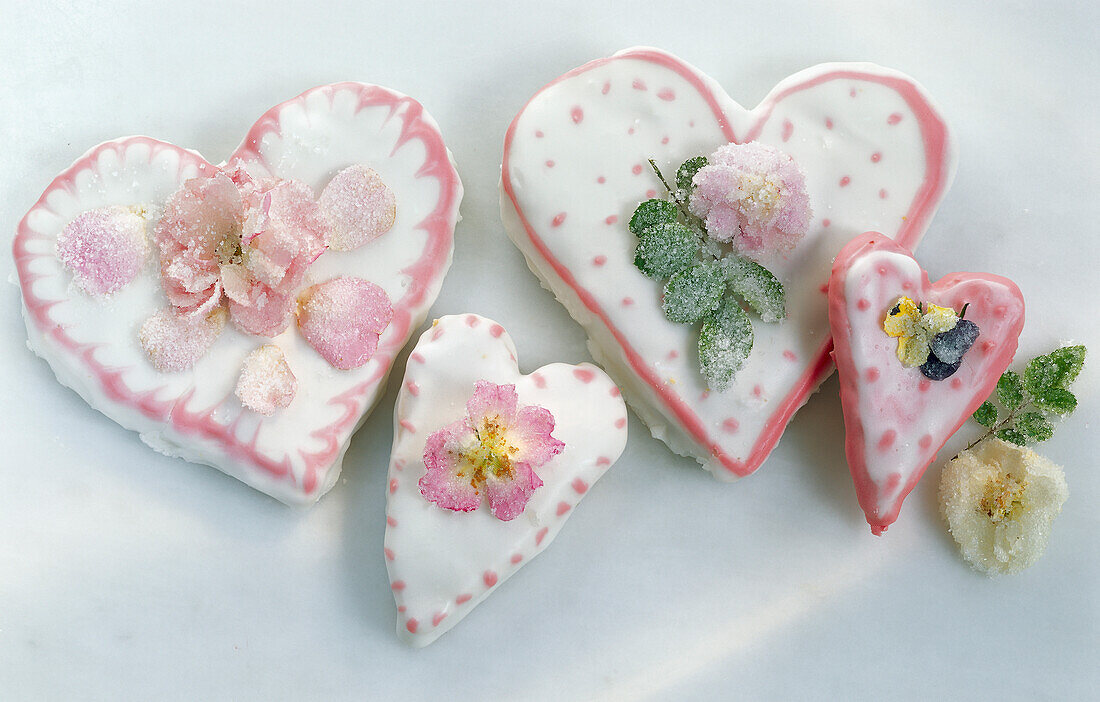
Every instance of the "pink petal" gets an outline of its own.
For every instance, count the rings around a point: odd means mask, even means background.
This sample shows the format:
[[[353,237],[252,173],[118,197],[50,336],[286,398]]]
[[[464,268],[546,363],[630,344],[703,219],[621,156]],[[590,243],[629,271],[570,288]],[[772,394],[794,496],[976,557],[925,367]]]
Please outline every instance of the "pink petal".
[[[181,307],[197,306],[195,301],[186,299],[185,293],[202,293],[210,291],[218,275],[217,249],[229,237],[236,236],[244,217],[243,203],[236,186],[225,174],[219,172],[213,176],[191,179],[170,197],[163,213],[154,230],[154,241],[159,249],[162,275],[164,286],[174,304]],[[209,300],[209,294],[201,294],[199,305]],[[178,304],[175,300],[190,303],[186,305]]]
[[[543,484],[540,478],[534,473],[529,464],[522,462],[513,463],[514,476],[510,479],[500,479],[490,473],[487,477],[486,484],[486,494],[492,515],[503,521],[510,521],[521,514],[534,491]]]
[[[149,254],[149,246],[146,239],[144,217],[126,207],[112,206],[84,212],[67,225],[57,238],[57,253],[64,267],[72,272],[77,285],[87,293],[94,296],[107,295],[118,290],[130,282],[142,269]]]
[[[524,406],[518,412],[514,421],[508,428],[508,439],[517,446],[518,451],[513,458],[517,461],[529,464],[531,468],[539,468],[564,450],[565,443],[550,435],[555,426],[555,419],[550,411],[540,406]]]
[[[320,355],[336,368],[346,370],[360,367],[368,362],[376,350],[379,337],[388,325],[393,315],[391,303],[384,290],[376,284],[360,278],[341,276],[306,289],[298,298],[297,321],[302,334]]]
[[[244,406],[266,416],[271,416],[279,409],[287,407],[294,398],[297,388],[297,379],[289,366],[281,349],[273,344],[267,344],[254,350],[245,358],[235,390],[236,395]]]
[[[161,309],[146,320],[139,331],[139,341],[156,369],[161,372],[174,372],[186,370],[202,357],[224,328],[226,315],[224,309],[219,307],[207,314],[181,314],[171,308]]]
[[[392,227],[396,216],[394,194],[374,170],[362,165],[353,165],[339,172],[327,185],[321,195],[319,203],[331,226],[329,244],[333,249],[345,251],[352,250],[382,235]]]
[[[427,440],[423,457],[427,471],[418,483],[422,496],[444,508],[459,511],[473,511],[481,504],[481,494],[468,473],[461,474],[465,462],[462,458],[466,445],[475,440],[472,432],[464,421],[460,420],[432,433]]]
[[[246,333],[269,337],[273,337],[283,332],[290,324],[293,307],[293,299],[255,281],[249,290],[247,303],[243,304],[232,299],[229,300],[229,313],[235,327]]]
[[[242,239],[250,250],[246,264],[260,280],[271,286],[277,286],[294,263],[311,263],[325,250],[329,224],[314,199],[312,190],[301,181],[290,180],[281,182],[264,192],[258,209],[250,211]]]
[[[474,393],[468,401],[466,406],[468,420],[471,426],[480,427],[485,419],[494,420],[506,427],[511,424],[516,415],[518,398],[514,384],[499,385],[483,380],[477,380],[475,384]]]

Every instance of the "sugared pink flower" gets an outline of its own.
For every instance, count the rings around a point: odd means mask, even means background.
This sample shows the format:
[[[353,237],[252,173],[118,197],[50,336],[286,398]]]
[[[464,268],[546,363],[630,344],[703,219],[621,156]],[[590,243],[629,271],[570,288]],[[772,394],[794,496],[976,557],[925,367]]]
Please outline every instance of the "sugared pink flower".
[[[522,513],[533,492],[543,484],[535,471],[563,450],[564,443],[551,435],[556,421],[548,410],[539,406],[519,406],[515,385],[500,385],[479,379],[467,404],[465,417],[432,433],[427,440],[423,457],[427,472],[419,481],[420,494],[441,507],[457,511],[474,511],[486,498],[492,515],[504,521],[513,519]]]
[[[103,296],[115,292],[130,282],[144,266],[149,254],[149,247],[145,233],[145,221],[141,214],[127,207],[111,206],[82,213],[68,224],[59,235],[57,241],[57,253],[64,267],[73,273],[76,284],[90,296]]]
[[[694,188],[688,204],[692,213],[704,220],[708,235],[714,240],[730,244],[741,254],[756,260],[766,260],[789,252],[804,236],[812,214],[803,174],[797,163],[788,155],[776,148],[755,142],[743,144],[726,144],[708,157],[708,164],[697,172],[693,179]]]
[[[298,181],[255,181],[239,168],[229,173],[219,171],[212,176],[190,179],[168,201],[153,236],[159,250],[163,284],[170,303],[183,313],[207,312],[227,301],[233,325],[248,333],[274,337],[289,325],[296,288],[301,285],[309,265],[325,250],[328,226],[308,186]]]
[[[389,297],[381,287],[369,281],[357,277],[341,276],[307,288],[298,298],[297,323],[302,334],[318,353],[337,369],[346,370],[360,367],[368,362],[377,348],[379,337],[392,320],[393,310]]]
[[[262,415],[271,416],[278,410],[289,406],[296,393],[298,383],[281,349],[276,344],[265,344],[251,352],[244,360],[235,390],[235,394],[244,406]]]

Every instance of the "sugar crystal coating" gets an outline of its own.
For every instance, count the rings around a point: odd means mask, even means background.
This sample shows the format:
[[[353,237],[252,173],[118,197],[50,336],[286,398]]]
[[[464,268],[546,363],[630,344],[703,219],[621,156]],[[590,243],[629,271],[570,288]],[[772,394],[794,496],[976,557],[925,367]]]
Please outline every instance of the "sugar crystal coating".
[[[344,251],[352,250],[386,233],[394,224],[396,213],[395,194],[383,181],[377,172],[366,166],[357,164],[344,169],[333,177],[321,194],[319,204],[331,227],[329,245],[334,249]]]
[[[220,307],[207,312],[181,313],[170,307],[157,311],[144,322],[138,334],[140,344],[147,354],[155,369],[161,372],[178,372],[191,368],[198,359],[202,357],[224,329],[227,313]]]
[[[235,390],[235,394],[244,406],[265,416],[272,416],[280,409],[286,408],[294,398],[297,388],[297,379],[289,366],[281,349],[276,344],[265,344],[251,352],[244,360]]]
[[[297,316],[298,325],[303,335],[319,354],[337,369],[347,370],[360,367],[368,362],[377,348],[379,336],[387,327],[393,315],[390,299],[382,288],[371,282],[357,277],[341,276],[308,288],[298,297]]]
[[[989,574],[1004,574],[1018,572],[1034,564],[1045,550],[1054,520],[1069,494],[1062,468],[1032,450],[990,437],[945,465],[940,484],[941,508],[950,530],[964,556],[976,569]]]
[[[149,255],[149,245],[146,238],[144,218],[133,209],[121,206],[110,206],[82,213],[66,225],[57,238],[57,253],[64,267],[71,272],[77,285],[91,296],[105,296],[117,291],[134,279],[143,267]]]

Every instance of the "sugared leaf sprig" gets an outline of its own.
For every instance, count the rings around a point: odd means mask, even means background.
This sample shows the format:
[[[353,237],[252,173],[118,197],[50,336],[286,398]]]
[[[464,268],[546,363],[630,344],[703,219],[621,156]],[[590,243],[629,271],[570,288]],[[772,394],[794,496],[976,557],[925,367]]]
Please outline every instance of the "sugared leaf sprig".
[[[1068,388],[1083,368],[1086,350],[1083,345],[1061,347],[1049,354],[1033,358],[1026,366],[1022,375],[1012,370],[1005,371],[998,381],[995,393],[974,412],[973,419],[988,430],[966,448],[971,448],[990,436],[1021,446],[1042,442],[1052,438],[1055,427],[1052,417],[1063,418],[1073,412],[1077,405],[1077,398]]]
[[[707,164],[707,157],[699,156],[687,160],[677,169],[674,190],[653,160],[648,161],[667,192],[667,199],[654,198],[642,202],[632,214],[628,227],[638,238],[635,254],[635,266],[648,277],[665,281],[662,309],[669,321],[685,324],[701,323],[698,344],[700,370],[713,389],[726,389],[751,352],[754,339],[752,323],[745,308],[754,311],[763,322],[775,323],[786,317],[785,293],[782,283],[766,268],[708,240],[704,223],[687,208],[695,174]]]

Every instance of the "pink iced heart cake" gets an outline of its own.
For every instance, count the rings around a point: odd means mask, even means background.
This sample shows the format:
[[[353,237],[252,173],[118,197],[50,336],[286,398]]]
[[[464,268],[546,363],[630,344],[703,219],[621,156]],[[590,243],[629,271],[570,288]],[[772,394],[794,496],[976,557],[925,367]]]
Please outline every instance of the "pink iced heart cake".
[[[838,254],[829,283],[829,314],[846,431],[846,454],[860,504],[874,533],[880,534],[897,519],[902,503],[945,442],[986,399],[1013,358],[1024,322],[1024,303],[1017,285],[1002,277],[983,273],[952,273],[933,284],[908,249],[874,231],[852,240]]]
[[[146,137],[123,138],[96,146],[56,178],[20,223],[13,247],[31,348],[51,365],[59,381],[159,452],[213,466],[285,502],[311,504],[335,483],[350,437],[380,396],[393,360],[434,300],[449,266],[462,186],[437,126],[417,101],[385,88],[356,82],[315,88],[268,111],[249,131],[240,147],[219,167],[197,153]]]
[[[515,118],[507,132],[502,163],[501,206],[506,229],[533,271],[586,330],[591,352],[623,389],[627,400],[655,435],[677,453],[693,456],[717,477],[730,480],[753,472],[768,456],[793,414],[830,372],[826,287],[832,258],[849,239],[870,228],[882,231],[911,248],[917,244],[954,174],[955,158],[946,125],[921,87],[901,73],[868,64],[831,64],[814,67],[784,80],[752,111],[741,107],[713,80],[671,54],[638,47],[587,64],[560,77],[538,92]]]
[[[618,389],[604,372],[589,364],[549,364],[525,376],[518,370],[514,344],[499,324],[475,314],[442,317],[422,336],[410,356],[395,411],[395,433],[389,472],[384,555],[399,614],[398,635],[415,646],[425,646],[445,633],[517,571],[549,545],[584,496],[621,454],[627,439],[626,409]]]

